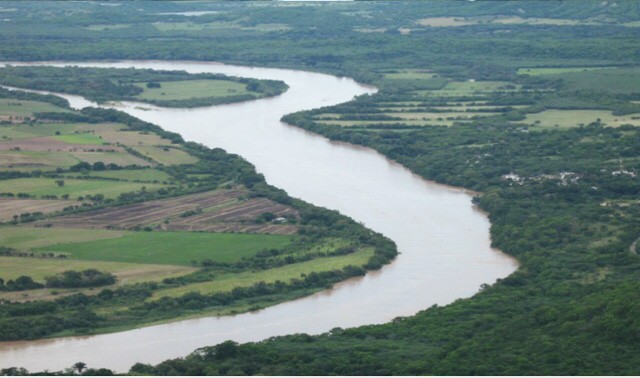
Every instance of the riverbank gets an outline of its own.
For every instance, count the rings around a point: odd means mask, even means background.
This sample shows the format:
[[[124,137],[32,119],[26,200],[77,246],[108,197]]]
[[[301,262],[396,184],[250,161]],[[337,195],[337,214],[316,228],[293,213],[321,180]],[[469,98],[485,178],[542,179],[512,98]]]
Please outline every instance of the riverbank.
[[[33,370],[64,368],[79,359],[93,366],[104,366],[123,371],[138,361],[150,363],[189,353],[199,347],[231,339],[241,342],[259,340],[272,336],[299,332],[320,333],[334,328],[386,322],[398,316],[408,316],[435,303],[442,304],[474,294],[483,283],[490,282],[513,271],[515,262],[489,247],[488,223],[485,217],[474,211],[469,196],[459,191],[428,183],[371,151],[336,144],[281,123],[279,118],[294,111],[348,101],[355,95],[371,92],[371,88],[360,86],[348,79],[300,71],[252,68],[188,62],[121,62],[108,64],[96,63],[87,65],[119,67],[132,66],[161,69],[184,69],[190,72],[216,72],[240,76],[284,80],[291,88],[279,97],[246,103],[187,110],[176,110],[153,107],[147,110],[138,109],[139,104],[125,102],[120,110],[160,126],[166,130],[180,133],[185,139],[220,147],[247,158],[266,178],[268,183],[284,189],[292,195],[322,206],[336,209],[397,242],[401,254],[395,263],[382,269],[380,274],[369,275],[328,292],[267,308],[262,311],[231,317],[198,319],[83,339],[62,339],[30,344],[28,348],[2,349],[4,358]],[[115,354],[111,345],[120,345],[121,351]],[[65,345],[65,352],[55,352],[60,345]],[[47,361],[37,361],[39,356],[48,356]],[[465,232],[463,238],[458,233],[462,228]],[[423,214],[437,214],[436,219]]]

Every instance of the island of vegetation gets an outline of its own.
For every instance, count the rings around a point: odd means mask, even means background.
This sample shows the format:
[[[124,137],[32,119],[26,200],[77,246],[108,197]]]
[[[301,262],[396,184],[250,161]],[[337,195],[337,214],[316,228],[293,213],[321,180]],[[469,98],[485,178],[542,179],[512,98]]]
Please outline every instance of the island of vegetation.
[[[0,29],[0,57],[9,60],[72,59],[191,59],[307,69],[348,76],[380,87],[379,92],[342,105],[286,116],[285,121],[336,140],[372,147],[426,178],[479,191],[475,202],[490,215],[493,245],[518,258],[521,265],[516,273],[482,289],[477,295],[385,324],[335,330],[319,336],[293,335],[242,345],[230,341],[202,349],[185,358],[171,359],[155,366],[139,364],[130,370],[134,374],[380,375],[385,374],[488,375],[637,375],[640,364],[640,261],[637,242],[640,235],[640,89],[640,8],[636,1],[597,1],[414,2],[410,1],[269,5],[227,3],[203,4],[152,3],[109,7],[88,3],[82,10],[58,3],[14,4],[9,28]],[[180,12],[215,11],[195,17]],[[82,40],[69,37],[79,30],[86,32]],[[83,252],[68,248],[55,253],[66,254]],[[52,33],[60,37],[55,40],[44,38]]]
[[[252,100],[281,94],[289,87],[281,81],[231,77],[220,74],[189,74],[183,71],[156,71],[148,69],[101,69],[81,67],[22,67],[8,66],[0,69],[0,85],[80,95],[92,101],[100,103],[111,101],[137,101],[167,107],[192,108]]]

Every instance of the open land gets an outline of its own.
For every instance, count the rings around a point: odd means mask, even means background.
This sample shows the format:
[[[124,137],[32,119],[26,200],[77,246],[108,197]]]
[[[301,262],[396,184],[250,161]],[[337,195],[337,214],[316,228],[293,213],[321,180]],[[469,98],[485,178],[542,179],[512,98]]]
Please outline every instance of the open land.
[[[205,301],[218,295],[238,296],[239,289],[251,292],[254,286],[270,285],[281,292],[276,297],[257,292],[250,297],[251,302],[267,305],[323,289],[327,284],[360,274],[376,252],[373,244],[360,242],[357,235],[367,230],[356,224],[337,234],[326,225],[314,224],[312,239],[298,233],[320,210],[284,197],[263,184],[260,192],[245,184],[247,175],[256,186],[253,168],[239,158],[220,152],[186,146],[176,135],[112,112],[109,120],[98,111],[74,111],[48,96],[0,90],[0,115],[6,118],[0,128],[0,166],[3,176],[0,181],[0,299],[15,306],[46,303],[60,303],[68,298],[90,297],[92,311],[104,318],[90,332],[127,328],[178,317],[250,310],[244,294],[222,306],[216,300],[193,311],[185,306],[140,317],[138,306],[162,306],[167,296],[183,301],[197,293]],[[263,93],[247,91],[247,82],[208,80],[161,81],[150,87],[141,84],[138,101],[178,101],[207,96],[220,97],[231,95],[261,97]],[[91,269],[114,277],[111,283],[97,286],[43,287],[52,277]],[[87,327],[60,329],[52,324],[44,331],[26,326],[16,333],[2,334],[3,339],[31,338],[70,332],[87,333]],[[314,272],[325,274],[323,282],[305,283],[305,276]],[[59,313],[74,311],[73,307],[56,307]],[[64,86],[59,75],[51,80]],[[26,279],[36,283],[19,286]],[[39,71],[29,71],[29,75],[38,75]],[[53,316],[46,321],[57,322]]]

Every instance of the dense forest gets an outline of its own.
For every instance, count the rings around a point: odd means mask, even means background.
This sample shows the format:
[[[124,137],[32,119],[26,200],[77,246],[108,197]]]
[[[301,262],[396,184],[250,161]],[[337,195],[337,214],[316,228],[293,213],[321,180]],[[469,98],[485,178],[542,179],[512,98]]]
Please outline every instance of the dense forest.
[[[371,147],[427,179],[480,191],[474,202],[490,215],[493,246],[518,258],[521,265],[516,273],[484,288],[474,296],[446,306],[436,306],[387,324],[335,330],[323,335],[292,335],[244,345],[228,341],[155,366],[139,364],[130,369],[133,374],[182,375],[380,375],[391,374],[482,375],[637,375],[640,356],[639,258],[636,246],[640,231],[640,153],[639,106],[640,6],[634,1],[400,2],[299,5],[224,2],[207,4],[139,3],[108,7],[89,2],[81,12],[69,4],[43,3],[29,6],[11,2],[11,27],[0,30],[0,55],[4,60],[185,59],[298,68],[347,75],[379,87],[379,92],[339,106],[288,115],[284,121],[336,140]],[[206,9],[215,12],[194,18],[171,13]]]

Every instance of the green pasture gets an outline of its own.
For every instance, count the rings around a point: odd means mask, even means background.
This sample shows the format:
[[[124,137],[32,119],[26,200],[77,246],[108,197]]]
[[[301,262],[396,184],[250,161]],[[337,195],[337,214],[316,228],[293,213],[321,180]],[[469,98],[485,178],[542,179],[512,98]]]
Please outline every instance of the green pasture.
[[[231,262],[236,261],[243,257],[249,257],[264,249],[276,249],[286,247],[291,241],[291,236],[253,234],[209,233],[185,232],[138,232],[129,234],[119,238],[104,240],[50,245],[37,249],[41,251],[63,253],[75,259],[87,260],[180,265],[190,265],[192,261],[200,261],[206,259],[221,262]]]
[[[608,67],[593,67],[586,66],[582,67],[542,67],[538,68],[528,67],[518,69],[517,74],[520,75],[528,75],[533,76],[548,75],[552,75],[570,73],[591,71],[598,70],[610,69],[614,69],[617,67],[606,66]]]
[[[86,162],[92,164],[98,162],[102,162],[106,164],[112,163],[121,166],[134,165],[147,166],[152,165],[152,163],[128,153],[124,152],[120,152],[112,151],[114,152],[82,151],[75,151],[70,154],[80,161]]]
[[[2,150],[0,153],[0,168],[10,167],[21,168],[36,167],[40,169],[51,169],[59,167],[69,167],[78,163],[80,161],[70,153],[65,152],[31,151],[18,151]]]
[[[3,98],[0,98],[0,116],[9,116],[32,117],[38,112],[68,112],[71,111],[48,103],[35,101]]]
[[[558,127],[563,128],[577,127],[581,124],[586,125],[599,120],[608,126],[615,127],[625,124],[631,124],[636,126],[640,126],[640,114],[632,114],[621,116],[613,115],[611,111],[601,110],[547,110],[539,113],[527,114],[525,120],[518,122],[546,128]]]
[[[89,30],[96,31],[102,31],[115,30],[129,28],[131,27],[131,24],[102,24],[100,25],[90,25],[86,27],[85,28]]]
[[[121,128],[125,125],[109,123],[105,124],[65,123],[35,123],[32,124],[0,125],[0,139],[18,139],[39,137],[60,136],[64,136],[68,134],[81,133],[87,133],[91,131],[95,131],[110,130],[116,128]]]
[[[383,76],[385,79],[402,80],[421,80],[430,79],[434,77],[433,73],[422,70],[399,70],[394,72],[384,73]]]
[[[164,165],[171,165],[188,164],[197,162],[197,158],[178,148],[170,148],[154,146],[134,146],[135,149],[142,154],[151,158],[157,162]]]
[[[318,258],[308,261],[260,271],[247,271],[235,274],[231,273],[225,273],[217,276],[211,281],[186,285],[175,288],[166,289],[155,292],[152,298],[157,299],[165,296],[174,297],[180,296],[190,292],[198,292],[204,294],[216,292],[224,292],[229,291],[236,287],[246,287],[251,286],[259,282],[272,283],[276,281],[289,282],[293,279],[300,279],[303,274],[308,274],[314,272],[320,272],[338,270],[350,265],[357,266],[362,266],[370,259],[373,254],[373,248],[365,248],[348,255],[322,258]]]
[[[151,169],[127,169],[108,171],[92,171],[87,173],[87,176],[92,177],[112,178],[130,181],[145,181],[149,182],[154,181],[167,181],[172,179],[170,175],[163,171],[155,169]]]
[[[577,72],[570,72],[561,75],[564,85],[563,89],[574,91],[591,91],[604,92],[612,94],[627,94],[640,93],[640,67],[607,69]]]
[[[225,80],[185,80],[181,81],[161,82],[161,88],[147,88],[145,83],[136,84],[145,90],[135,97],[141,101],[148,100],[186,100],[196,98],[227,97],[228,96],[242,95],[255,92],[247,92],[246,84]]]
[[[130,232],[92,229],[52,228],[42,228],[7,226],[0,226],[0,246],[9,247],[21,250],[28,250],[49,245],[61,243],[83,242],[100,240],[112,238],[118,238],[128,234]]]
[[[51,138],[63,142],[71,144],[90,145],[102,145],[106,143],[99,137],[93,134],[89,133],[77,133],[79,134],[74,134],[56,135]]]
[[[159,184],[136,183],[119,181],[64,179],[64,185],[60,186],[55,182],[59,179],[49,178],[21,178],[0,181],[0,192],[25,193],[35,196],[52,195],[59,196],[68,194],[72,200],[80,196],[102,194],[107,198],[114,198],[123,193],[135,191],[139,191],[143,186],[149,189],[156,189],[163,186]]]
[[[89,269],[96,269],[117,274],[136,272],[138,276],[145,276],[146,281],[158,280],[157,274],[161,271],[172,271],[174,273],[185,270],[185,267],[174,267],[174,269],[167,269],[173,266],[161,265],[148,265],[128,263],[102,261],[98,262],[93,261],[62,259],[57,258],[19,257],[14,257],[0,256],[0,277],[6,280],[10,279],[14,279],[22,275],[26,275],[32,277],[35,281],[40,281],[47,277],[69,270],[74,270],[79,271]],[[153,272],[155,276],[146,273]]]

